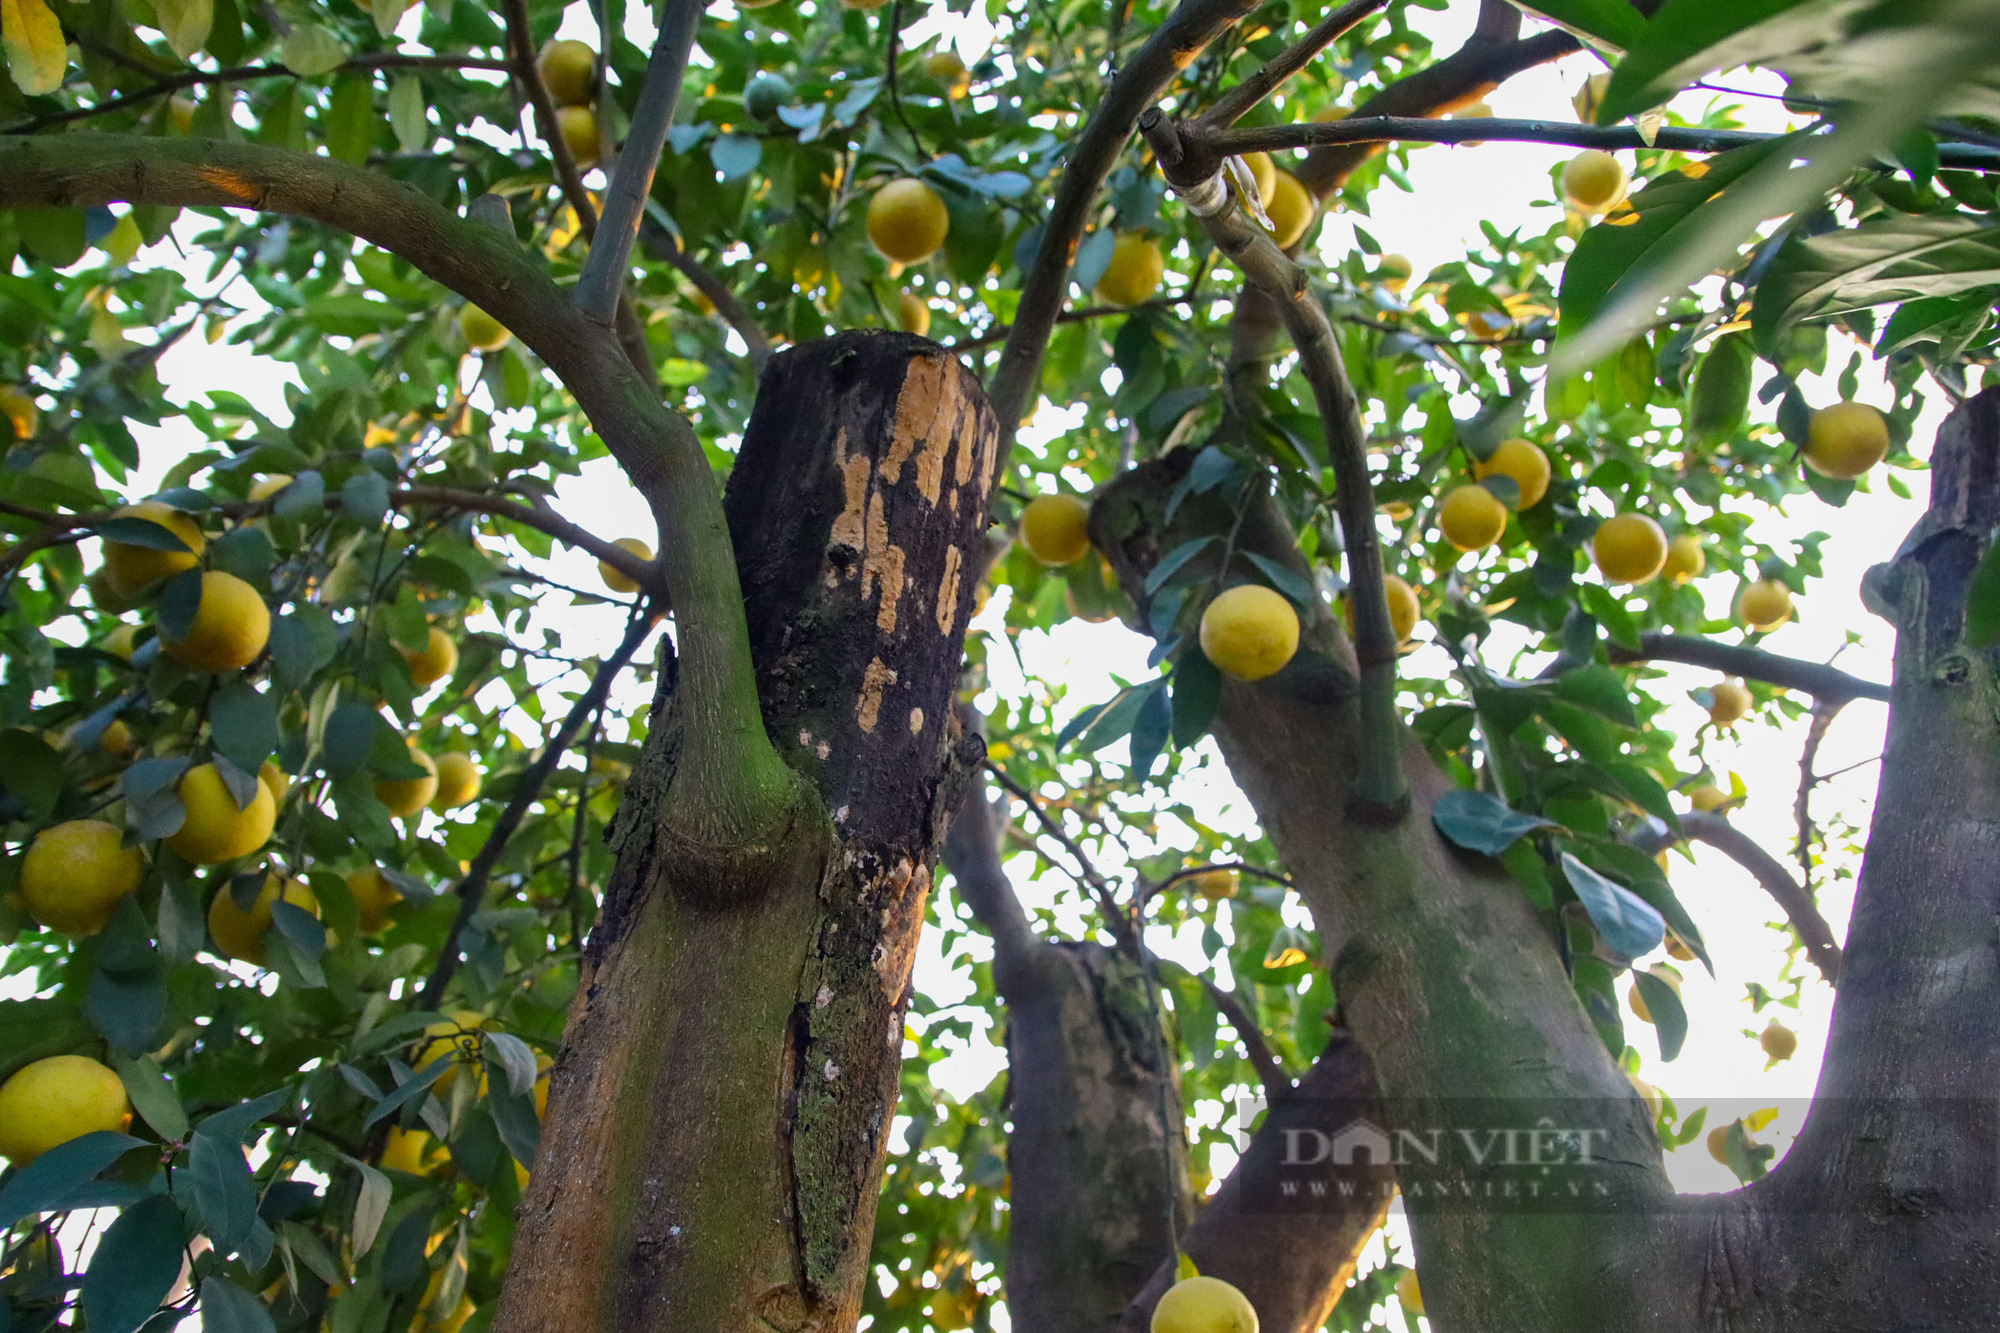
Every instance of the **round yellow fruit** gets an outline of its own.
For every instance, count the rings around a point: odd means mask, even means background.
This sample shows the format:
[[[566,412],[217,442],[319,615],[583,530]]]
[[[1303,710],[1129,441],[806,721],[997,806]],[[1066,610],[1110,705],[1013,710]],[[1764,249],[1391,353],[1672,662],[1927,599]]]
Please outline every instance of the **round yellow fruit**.
[[[145,875],[145,862],[138,848],[122,845],[122,830],[101,820],[84,819],[65,822],[37,833],[20,865],[19,889],[32,916],[46,928],[73,935],[95,934],[109,921],[125,897],[139,890]]]
[[[1380,255],[1375,272],[1375,277],[1378,284],[1393,292],[1400,292],[1414,275],[1413,262],[1406,256],[1396,253]]]
[[[247,582],[225,571],[211,570],[202,573],[199,607],[184,637],[176,639],[161,631],[162,647],[168,654],[185,665],[201,671],[223,675],[251,664],[263,651],[270,635],[270,612],[262,596]]]
[[[1547,456],[1537,445],[1525,439],[1513,438],[1500,444],[1491,456],[1474,466],[1474,477],[1481,479],[1497,475],[1507,477],[1514,481],[1519,491],[1518,510],[1524,511],[1533,507],[1546,495],[1552,475],[1551,465]]]
[[[629,594],[639,591],[641,584],[607,561],[599,561],[600,579],[611,591],[621,594]],[[613,540],[613,545],[649,562],[655,557],[650,545],[636,538],[626,537]]]
[[[461,310],[457,318],[458,329],[471,349],[482,352],[493,352],[505,347],[512,337],[511,332],[494,317],[476,305],[467,303]]]
[[[438,756],[436,761],[437,791],[430,803],[432,809],[442,812],[461,807],[476,799],[482,787],[482,775],[470,756],[462,752],[451,751]]]
[[[113,628],[100,645],[103,650],[127,661],[130,660],[136,648],[136,639],[139,627],[135,625],[121,623]]]
[[[1258,190],[1260,203],[1268,203],[1275,189],[1278,170],[1269,153],[1260,151],[1242,155],[1244,163],[1250,171]]]
[[[128,598],[150,585],[172,575],[195,567],[205,546],[202,534],[193,517],[160,501],[146,501],[117,509],[112,517],[134,517],[148,520],[167,529],[188,548],[184,551],[169,551],[108,540],[103,543],[104,572],[113,591],[120,596]]]
[[[1571,206],[1581,213],[1598,214],[1608,211],[1624,198],[1629,185],[1629,177],[1622,161],[1610,153],[1589,148],[1580,153],[1565,166],[1561,180],[1563,193]]]
[[[451,1013],[448,1019],[428,1025],[422,1030],[427,1040],[411,1064],[414,1070],[420,1071],[440,1057],[449,1055],[454,1060],[432,1087],[440,1093],[447,1091],[456,1077],[459,1065],[472,1065],[479,1068],[478,1081],[483,1091],[486,1081],[481,1059],[482,1041],[475,1036],[484,1026],[487,1018],[477,1011],[459,1010]]]
[[[1636,982],[1628,989],[1628,1006],[1633,1014],[1642,1021],[1651,1024],[1654,1020]],[[1681,980],[1677,974],[1663,967],[1648,968],[1648,974],[1663,982],[1678,996],[1681,992]]]
[[[123,757],[132,753],[135,744],[130,727],[121,719],[113,719],[105,728],[99,737],[98,748],[101,752],[117,757]]]
[[[248,492],[247,498],[250,503],[261,503],[273,498],[291,484],[294,479],[291,475],[279,473],[267,475],[255,481]]]
[[[1110,263],[1094,289],[1097,296],[1114,306],[1133,306],[1150,299],[1160,286],[1164,272],[1164,257],[1157,243],[1137,233],[1125,233],[1116,238]]]
[[[1667,557],[1661,571],[1662,576],[1674,583],[1684,583],[1700,575],[1705,568],[1705,552],[1699,538],[1692,533],[1684,533],[1673,538],[1669,544]]]
[[[1793,612],[1792,596],[1788,586],[1779,580],[1761,580],[1743,591],[1738,603],[1739,617],[1748,628],[1760,631],[1773,629],[1789,620]]]
[[[30,389],[10,384],[0,384],[0,417],[8,420],[14,440],[30,440],[38,431],[40,410]]]
[[[924,73],[945,87],[948,96],[955,98],[961,96],[969,89],[970,79],[969,71],[963,61],[954,50],[947,49],[925,56],[921,66]]]
[[[450,676],[455,671],[458,660],[458,651],[455,641],[443,630],[433,626],[428,632],[425,648],[415,653],[398,645],[398,651],[406,661],[413,684],[422,689]]]
[[[1642,584],[1657,576],[1665,565],[1669,545],[1658,523],[1643,514],[1623,513],[1606,520],[1592,539],[1592,556],[1600,572],[1609,583]]]
[[[191,865],[215,865],[255,852],[269,839],[275,823],[275,805],[269,789],[259,781],[249,805],[240,807],[213,763],[198,765],[183,775],[178,790],[186,811],[182,829],[165,839],[166,845]]]
[[[1398,1277],[1395,1290],[1399,1301],[1407,1314],[1413,1317],[1424,1317],[1425,1311],[1417,1271],[1413,1268],[1408,1268]]]
[[[538,72],[553,101],[559,106],[585,106],[591,101],[596,75],[596,53],[588,44],[572,39],[551,41],[542,51],[536,62]]]
[[[1709,1131],[1705,1140],[1708,1153],[1714,1160],[1723,1165],[1728,1166],[1727,1145],[1731,1129],[1743,1123],[1740,1119],[1731,1124],[1717,1127]],[[1744,1138],[1746,1148],[1752,1148],[1756,1145],[1746,1132]]]
[[[1824,475],[1841,480],[1851,480],[1861,477],[1885,458],[1891,445],[1888,423],[1880,411],[1865,403],[1845,401],[1815,412],[1811,417],[1805,459],[1809,466]]]
[[[268,963],[264,934],[273,926],[273,904],[281,900],[318,918],[321,908],[312,890],[300,879],[268,875],[248,911],[239,907],[227,882],[220,888],[211,902],[207,918],[209,935],[224,955],[262,968]]]
[[[426,771],[422,776],[405,779],[382,779],[374,784],[374,793],[394,817],[413,818],[428,805],[436,794],[439,785],[437,766],[431,757],[412,743],[409,747],[409,757]]]
[[[881,187],[871,198],[866,215],[866,232],[871,242],[888,260],[907,265],[920,263],[930,258],[945,241],[949,227],[949,215],[942,199],[929,186],[913,178],[901,178]]]
[[[1732,725],[1747,715],[1753,705],[1753,699],[1747,687],[1738,681],[1723,680],[1711,688],[1712,701],[1708,711],[1712,722],[1719,727]]]
[[[1500,538],[1507,524],[1507,510],[1504,504],[1486,488],[1475,484],[1467,484],[1455,488],[1446,495],[1439,512],[1439,526],[1447,541],[1460,551],[1480,550],[1490,546]]]
[[[427,1131],[419,1129],[407,1130],[393,1125],[386,1139],[379,1163],[382,1168],[414,1175],[425,1175],[432,1164],[427,1164],[426,1159],[434,1154],[436,1147]]]
[[[1209,603],[1200,621],[1199,642],[1205,656],[1221,671],[1242,681],[1262,680],[1283,668],[1296,653],[1300,637],[1300,621],[1292,604],[1279,593],[1263,585],[1247,584],[1226,589]]]
[[[1730,793],[1713,784],[1705,784],[1691,789],[1686,793],[1690,803],[1695,810],[1704,813],[1713,813],[1722,809],[1731,803],[1732,797]]]
[[[0,1151],[17,1167],[25,1166],[43,1153],[91,1132],[124,1130],[130,1123],[130,1109],[122,1081],[114,1071],[92,1058],[75,1055],[60,1055],[31,1062],[13,1074],[0,1088]]]
[[[1315,217],[1316,206],[1312,197],[1301,182],[1290,173],[1280,170],[1275,173],[1275,180],[1264,201],[1266,212],[1272,224],[1271,236],[1280,249],[1289,249],[1303,239]]]
[[[1778,1062],[1790,1059],[1796,1052],[1798,1044],[1797,1034],[1773,1018],[1759,1037],[1759,1046],[1771,1061]]]
[[[1385,575],[1384,589],[1392,627],[1399,643],[1408,640],[1421,619],[1421,606],[1415,590],[1403,579],[1394,575]]]
[[[1191,877],[1191,889],[1199,897],[1210,904],[1236,897],[1240,891],[1241,883],[1240,871],[1233,869],[1212,869]]]
[[[270,794],[275,806],[282,804],[290,789],[292,778],[272,760],[266,760],[260,767],[258,776],[260,782]]]
[[[1150,1324],[1150,1333],[1257,1333],[1259,1326],[1257,1313],[1243,1293],[1231,1284],[1214,1277],[1199,1275],[1180,1280],[1163,1295],[1155,1307]]]
[[[1090,548],[1088,504],[1074,495],[1038,495],[1024,507],[1020,522],[1021,539],[1031,554],[1042,564],[1053,567],[1068,565],[1081,558]]]
[[[557,109],[556,118],[560,135],[579,170],[587,170],[597,163],[601,151],[599,129],[596,117],[592,109],[586,106],[564,106]]]
[[[900,293],[898,309],[900,325],[903,331],[920,337],[928,335],[931,319],[930,306],[918,295],[909,291]]]
[[[370,866],[349,873],[343,878],[358,908],[360,929],[365,933],[375,933],[387,928],[391,924],[387,909],[403,900],[403,896],[376,867]]]

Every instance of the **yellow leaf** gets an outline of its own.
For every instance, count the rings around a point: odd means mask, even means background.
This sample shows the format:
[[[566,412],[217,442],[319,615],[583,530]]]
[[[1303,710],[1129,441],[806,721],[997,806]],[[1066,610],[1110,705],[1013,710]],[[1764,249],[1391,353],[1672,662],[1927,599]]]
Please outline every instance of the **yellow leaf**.
[[[1747,1129],[1753,1132],[1761,1130],[1774,1121],[1779,1113],[1779,1108],[1771,1107],[1758,1110],[1745,1118],[1745,1125]]]
[[[155,0],[155,12],[170,47],[181,60],[188,60],[202,49],[210,33],[213,22],[213,0]]]
[[[0,40],[4,45],[9,72],[23,95],[38,96],[53,93],[61,86],[67,62],[66,46],[59,22],[44,0],[0,0]]]

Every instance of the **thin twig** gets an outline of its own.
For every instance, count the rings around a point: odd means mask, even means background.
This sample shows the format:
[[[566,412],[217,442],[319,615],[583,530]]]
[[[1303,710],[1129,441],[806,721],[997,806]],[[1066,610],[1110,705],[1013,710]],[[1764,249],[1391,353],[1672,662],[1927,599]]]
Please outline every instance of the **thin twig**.
[[[922,161],[929,157],[915,128],[909,120],[902,104],[898,84],[900,29],[903,0],[894,0],[889,21],[888,42],[884,84],[895,116],[908,134],[918,159]]]
[[[1781,908],[1819,971],[1830,984],[1837,984],[1842,964],[1842,951],[1810,892],[1793,879],[1783,864],[1722,815],[1691,811],[1679,816],[1682,835],[1714,846],[1748,871]],[[1663,832],[1636,840],[1636,845],[1654,854],[1677,841],[1671,832]]]
[[[1298,41],[1232,88],[1199,118],[1202,124],[1218,129],[1231,126],[1305,66],[1328,46],[1370,14],[1385,7],[1388,0],[1350,0],[1347,4],[1331,12]]]
[[[1127,914],[1119,909],[1110,884],[1097,869],[1086,851],[1066,832],[1033,792],[1008,775],[1000,765],[988,759],[986,767],[1000,786],[1025,803],[1047,832],[1057,840],[1078,863],[1079,869],[1073,876],[1092,890],[1108,926],[1124,947],[1137,956],[1138,942],[1136,929]]]
[[[541,76],[532,45],[526,0],[502,0],[508,44],[512,52],[511,70],[523,91],[551,157],[559,183],[586,239],[594,242],[599,216],[560,128],[560,122],[550,93]]]
[[[1795,800],[1795,817],[1797,828],[1795,855],[1801,870],[1803,882],[1808,893],[1812,892],[1812,852],[1814,829],[1810,813],[1810,796],[1823,777],[1814,771],[1815,760],[1831,724],[1844,702],[1819,699],[1815,703],[1799,761],[1800,779]]]
[[[1822,701],[1840,703],[1859,698],[1887,702],[1890,687],[1858,678],[1829,665],[1800,660],[1749,647],[1721,643],[1696,636],[1664,632],[1642,633],[1638,653],[1612,642],[1607,651],[1613,663],[1659,660],[1673,661],[1807,692]]]
[[[1141,886],[1141,902],[1148,901],[1164,893],[1176,883],[1218,871],[1234,871],[1291,887],[1294,881],[1288,874],[1242,861],[1208,863],[1178,870],[1152,886]]]
[[[615,680],[650,633],[658,617],[650,606],[641,606],[631,617],[623,642],[598,668],[592,682],[545,744],[540,755],[522,775],[514,795],[454,891],[460,900],[459,908],[416,1006],[421,1010],[435,1009],[460,962],[459,938],[480,907],[488,879],[511,838],[588,717],[602,707]]]
[[[1259,1025],[1239,996],[1222,988],[1204,973],[1199,977],[1211,999],[1236,1032],[1244,1046],[1248,1060],[1257,1071],[1268,1099],[1275,1102],[1294,1092],[1294,1082],[1282,1063],[1271,1049]]]
[[[716,311],[745,342],[754,372],[760,373],[776,349],[750,311],[720,277],[691,254],[675,234],[655,218],[649,216],[641,222],[639,238],[648,253],[674,266],[715,306]]]

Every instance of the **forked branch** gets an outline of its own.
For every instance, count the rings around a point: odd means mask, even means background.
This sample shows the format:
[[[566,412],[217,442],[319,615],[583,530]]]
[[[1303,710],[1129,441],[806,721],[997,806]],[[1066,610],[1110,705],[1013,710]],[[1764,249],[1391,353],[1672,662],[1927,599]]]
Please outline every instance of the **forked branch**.
[[[1675,661],[1809,693],[1825,703],[1842,703],[1859,698],[1886,702],[1889,698],[1888,686],[1856,677],[1829,665],[1805,661],[1749,647],[1721,643],[1695,636],[1662,632],[1642,633],[1638,653],[1613,643],[1607,651],[1614,664],[1652,660]]]
[[[1715,847],[1748,871],[1781,908],[1818,970],[1829,984],[1837,984],[1842,964],[1842,950],[1809,891],[1794,880],[1781,862],[1722,816],[1696,811],[1679,816],[1683,835]],[[1676,841],[1670,833],[1662,833],[1641,843],[1647,850],[1657,852]]]
[[[1261,102],[1326,48],[1370,14],[1385,7],[1388,0],[1350,0],[1347,4],[1332,11],[1298,41],[1225,93],[1199,120],[1202,125],[1216,129],[1226,129]]]

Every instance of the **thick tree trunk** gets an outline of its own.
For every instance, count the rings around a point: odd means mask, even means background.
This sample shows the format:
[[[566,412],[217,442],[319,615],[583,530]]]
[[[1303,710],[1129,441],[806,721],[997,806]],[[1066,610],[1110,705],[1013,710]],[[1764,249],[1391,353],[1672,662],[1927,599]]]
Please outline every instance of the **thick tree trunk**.
[[[791,827],[765,846],[695,847],[669,837],[659,816],[683,749],[673,699],[664,699],[615,831],[620,861],[589,946],[498,1322],[503,1333],[697,1333],[717,1329],[837,1330],[853,1326],[858,1310],[898,1073],[909,969],[938,845],[978,745],[961,746],[950,704],[974,589],[960,574],[981,539],[998,457],[996,424],[973,377],[932,343],[899,334],[850,334],[782,354],[768,366],[727,495],[766,727],[801,778]]]

